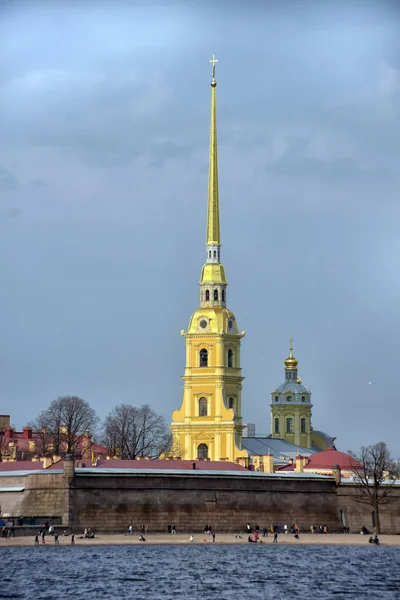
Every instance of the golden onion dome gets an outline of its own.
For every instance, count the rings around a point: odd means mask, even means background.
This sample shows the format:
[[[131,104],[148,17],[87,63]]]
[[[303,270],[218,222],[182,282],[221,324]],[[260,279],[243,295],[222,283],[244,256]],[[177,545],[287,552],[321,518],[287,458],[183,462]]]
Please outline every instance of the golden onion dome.
[[[290,342],[290,348],[289,357],[284,361],[285,363],[285,368],[288,370],[293,370],[297,369],[298,364],[298,360],[293,356],[293,349],[292,342],[295,341],[291,339]]]

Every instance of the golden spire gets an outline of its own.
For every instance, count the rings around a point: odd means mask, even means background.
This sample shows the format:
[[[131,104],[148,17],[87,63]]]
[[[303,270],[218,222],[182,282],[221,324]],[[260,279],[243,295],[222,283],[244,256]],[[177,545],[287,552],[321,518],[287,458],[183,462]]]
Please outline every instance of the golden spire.
[[[218,194],[218,175],[217,152],[216,110],[216,87],[217,83],[215,79],[215,66],[218,61],[213,54],[213,58],[208,62],[212,63],[212,78],[211,85],[212,89],[211,102],[210,144],[209,172],[208,195],[208,212],[207,235],[207,245],[220,245],[219,207]]]
[[[289,356],[285,361],[285,368],[289,370],[293,370],[297,369],[298,362],[296,358],[293,355],[293,345],[292,345],[294,340],[291,338],[289,341],[290,346],[289,347],[290,353],[289,351]]]

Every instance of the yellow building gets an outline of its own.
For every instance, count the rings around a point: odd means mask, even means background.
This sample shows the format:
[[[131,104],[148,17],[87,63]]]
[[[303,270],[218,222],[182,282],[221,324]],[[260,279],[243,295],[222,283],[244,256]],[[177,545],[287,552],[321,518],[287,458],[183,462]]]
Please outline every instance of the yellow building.
[[[290,340],[289,356],[285,360],[285,381],[271,393],[271,430],[272,438],[282,439],[295,445],[304,448],[312,449],[316,451],[324,450],[333,445],[335,438],[323,432],[313,430],[311,419],[312,414],[311,391],[304,386],[298,375],[298,361],[293,354],[292,340]]]
[[[181,332],[186,342],[186,364],[184,378],[184,390],[181,408],[173,412],[171,426],[173,437],[172,448],[174,455],[187,459],[208,458],[212,460],[227,460],[232,461],[249,455],[241,447],[242,431],[241,402],[242,378],[240,364],[240,344],[245,332],[239,333],[235,316],[227,307],[227,282],[224,267],[221,263],[221,250],[219,218],[216,111],[216,93],[215,66],[216,60],[213,56],[212,64],[211,99],[210,156],[208,194],[208,214],[206,252],[206,263],[202,269],[200,283],[200,308],[192,314],[187,332]]]

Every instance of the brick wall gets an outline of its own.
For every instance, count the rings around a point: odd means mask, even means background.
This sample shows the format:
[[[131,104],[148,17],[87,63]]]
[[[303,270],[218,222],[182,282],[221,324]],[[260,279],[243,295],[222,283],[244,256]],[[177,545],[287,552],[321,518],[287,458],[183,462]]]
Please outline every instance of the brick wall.
[[[77,530],[89,527],[101,531],[125,531],[132,520],[136,530],[143,521],[151,532],[166,532],[168,523],[175,524],[178,531],[201,531],[205,524],[211,524],[216,531],[234,532],[243,531],[247,522],[263,527],[275,523],[298,523],[302,529],[308,529],[311,523],[326,523],[331,530],[339,530],[340,524],[336,498],[336,488],[333,481],[316,481],[271,480],[256,478],[224,478],[151,475],[139,476],[90,476],[78,475],[75,480],[74,506],[72,527]]]
[[[338,486],[337,492],[339,512],[342,511],[343,517],[353,533],[359,532],[363,526],[372,531],[373,528],[372,515],[373,510],[371,506],[357,502],[358,491],[356,487],[348,484]],[[385,504],[380,505],[380,517],[381,533],[387,533],[400,534],[400,486],[395,486],[391,491],[389,501]]]

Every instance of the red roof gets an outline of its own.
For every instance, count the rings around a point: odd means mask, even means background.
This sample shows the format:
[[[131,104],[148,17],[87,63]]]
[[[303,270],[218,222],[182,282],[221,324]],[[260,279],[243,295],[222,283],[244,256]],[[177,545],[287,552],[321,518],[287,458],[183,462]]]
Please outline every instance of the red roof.
[[[3,472],[7,471],[30,470],[43,470],[43,463],[40,461],[16,461],[14,462],[0,462],[0,471]]]
[[[332,469],[334,465],[340,465],[341,470],[350,471],[354,469],[361,469],[362,467],[358,461],[348,454],[339,451],[331,447],[327,449],[327,450],[315,453],[310,457],[308,464],[303,468],[307,470],[318,469]]]
[[[126,460],[117,459],[113,460],[102,460],[97,463],[98,468],[145,469],[172,469],[193,470],[193,464],[196,463],[196,469],[201,470],[239,471],[247,470],[246,468],[236,463],[221,461],[185,460]]]
[[[296,465],[294,464],[290,464],[280,467],[277,468],[276,471],[295,471]]]

